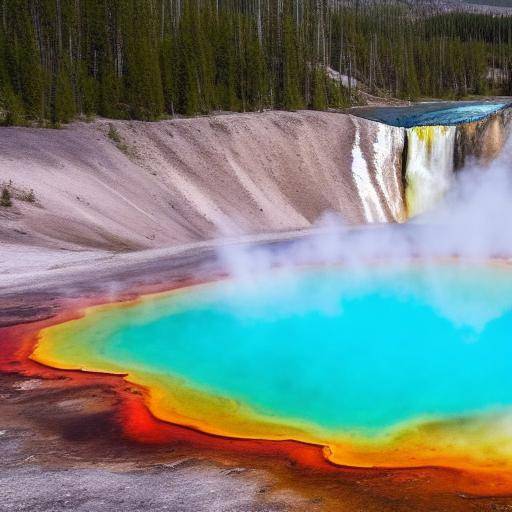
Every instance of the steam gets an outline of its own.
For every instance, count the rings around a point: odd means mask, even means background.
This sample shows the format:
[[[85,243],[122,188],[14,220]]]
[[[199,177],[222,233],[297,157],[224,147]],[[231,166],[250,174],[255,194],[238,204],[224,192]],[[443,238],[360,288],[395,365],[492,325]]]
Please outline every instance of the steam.
[[[436,245],[431,236],[421,245],[424,252],[426,243],[433,243],[439,253],[452,254],[479,259],[496,257],[505,258],[512,256],[512,233],[510,221],[512,217],[512,138],[509,137],[501,155],[487,167],[475,163],[471,164],[458,174],[455,186],[440,206],[425,217],[424,222],[430,227],[430,231],[439,230],[439,239]]]
[[[271,271],[276,269],[293,277],[299,267],[340,264],[349,271],[355,281],[366,279],[381,268],[391,268],[396,265],[412,265],[421,260],[423,282],[415,292],[425,295],[427,300],[452,321],[480,329],[491,319],[500,315],[510,307],[512,288],[508,282],[495,295],[491,305],[485,304],[486,296],[493,290],[480,294],[478,284],[461,294],[448,296],[444,287],[440,285],[439,261],[446,258],[468,276],[467,263],[476,261],[483,263],[492,258],[507,259],[512,257],[512,139],[509,137],[499,157],[490,164],[472,162],[454,175],[452,188],[434,209],[402,225],[395,224],[355,227],[347,225],[339,215],[328,211],[319,219],[309,234],[297,240],[264,246],[232,246],[219,248],[219,257],[236,286],[259,288],[263,281],[267,287],[272,287]],[[288,285],[292,287],[293,279],[287,279]]]
[[[452,187],[441,201],[430,211],[402,225],[395,224],[355,227],[347,225],[341,216],[332,212],[324,213],[307,236],[280,246],[252,247],[224,247],[220,249],[220,257],[233,277],[249,279],[274,267],[286,268],[292,266],[325,263],[341,263],[356,267],[377,261],[401,261],[419,258],[427,259],[445,257],[456,257],[473,259],[506,258],[512,256],[512,137],[509,137],[499,157],[488,165],[474,161],[455,174]]]

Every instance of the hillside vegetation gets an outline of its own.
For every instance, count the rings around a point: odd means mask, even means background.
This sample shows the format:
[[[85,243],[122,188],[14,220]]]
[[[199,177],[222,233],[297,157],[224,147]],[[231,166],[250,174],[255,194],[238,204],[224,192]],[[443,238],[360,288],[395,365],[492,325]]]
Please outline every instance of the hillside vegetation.
[[[152,120],[165,116],[202,114],[217,110],[246,111],[281,108],[286,109],[340,107],[358,101],[357,91],[351,90],[354,77],[371,93],[410,99],[420,97],[460,97],[473,94],[509,94],[511,90],[512,40],[512,17],[430,10],[423,12],[418,3],[414,9],[400,1],[375,2],[310,0],[4,0],[0,7],[0,119],[3,124],[23,124],[29,122],[54,125],[69,121],[79,114],[114,118]]]

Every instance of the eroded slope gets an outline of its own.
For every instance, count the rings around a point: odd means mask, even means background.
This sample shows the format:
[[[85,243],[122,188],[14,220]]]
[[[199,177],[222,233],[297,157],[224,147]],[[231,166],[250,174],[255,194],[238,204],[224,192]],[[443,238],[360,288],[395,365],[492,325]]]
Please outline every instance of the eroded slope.
[[[60,130],[44,130],[33,128],[3,128],[0,132],[0,182],[9,183],[14,199],[12,208],[0,208],[0,240],[13,243],[21,242],[51,247],[126,250],[166,246],[223,236],[307,228],[329,210],[338,212],[350,223],[379,222],[404,219],[401,161],[404,139],[403,130],[342,114],[305,111],[296,113],[276,112],[208,117],[150,123],[99,120],[93,123],[75,123]],[[26,201],[31,188],[37,202]]]

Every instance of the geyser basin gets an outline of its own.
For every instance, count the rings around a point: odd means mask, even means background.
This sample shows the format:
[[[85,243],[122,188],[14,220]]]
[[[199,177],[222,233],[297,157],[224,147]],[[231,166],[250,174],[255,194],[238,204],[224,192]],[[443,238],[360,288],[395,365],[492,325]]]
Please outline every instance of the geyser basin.
[[[208,433],[250,439],[290,439],[325,446],[325,456],[337,464],[365,466],[405,466],[442,465],[467,468],[509,469],[512,452],[512,330],[512,270],[505,266],[445,265],[364,269],[329,268],[290,273],[279,270],[251,282],[224,281],[146,297],[136,301],[91,308],[81,318],[42,330],[32,358],[53,367],[123,374],[130,381],[147,389],[146,403],[156,417],[169,422],[190,426]]]

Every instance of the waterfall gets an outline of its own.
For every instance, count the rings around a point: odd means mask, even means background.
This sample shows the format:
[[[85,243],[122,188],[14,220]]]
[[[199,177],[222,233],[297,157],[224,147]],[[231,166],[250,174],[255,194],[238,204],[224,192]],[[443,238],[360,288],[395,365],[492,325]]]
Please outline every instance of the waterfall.
[[[358,118],[353,118],[355,128],[352,149],[352,163],[351,170],[353,186],[361,213],[362,221],[368,223],[401,222],[433,209],[454,184],[456,172],[475,166],[485,168],[500,154],[507,139],[512,131],[512,108],[507,108],[480,120],[454,125],[419,126],[408,128],[381,123],[370,124]]]
[[[405,141],[405,133],[404,129],[378,123],[364,124],[354,120],[355,126],[354,138],[352,150],[352,162],[351,173],[356,192],[358,195],[365,223],[403,222],[406,218],[406,212],[404,200],[402,159]]]
[[[454,158],[456,126],[426,126],[407,129],[408,151],[405,177],[406,181],[406,204],[409,217],[413,217],[430,209],[442,198],[452,185],[454,177]]]
[[[374,165],[378,187],[383,201],[391,213],[391,220],[397,222],[404,222],[407,217],[403,197],[402,166],[402,156],[404,148],[405,138],[405,133],[403,129],[381,124],[378,127],[377,137],[373,145],[374,155]]]
[[[367,223],[382,222],[386,222],[387,218],[381,203],[381,199],[371,178],[368,162],[362,150],[361,145],[360,129],[357,125],[356,129],[354,142],[352,150],[352,175],[360,198],[364,213],[365,219]]]

